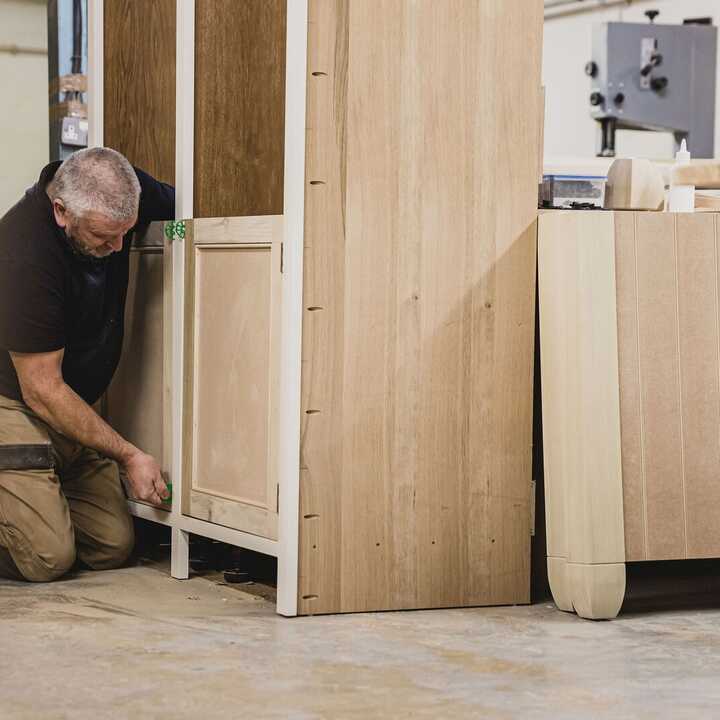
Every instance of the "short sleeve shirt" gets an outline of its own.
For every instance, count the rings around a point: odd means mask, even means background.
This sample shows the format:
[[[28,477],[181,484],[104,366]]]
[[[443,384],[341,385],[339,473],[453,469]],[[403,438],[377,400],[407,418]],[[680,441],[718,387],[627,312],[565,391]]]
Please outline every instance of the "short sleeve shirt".
[[[131,238],[134,231],[154,220],[174,218],[174,189],[135,169],[142,189],[137,224],[124,238],[122,250],[102,259],[81,256],[72,248],[63,229],[56,224],[46,188],[61,163],[54,162],[44,168],[37,183],[27,191],[24,197],[0,219],[0,395],[17,400],[22,399],[17,376],[9,352],[40,353],[65,349],[62,370],[64,381],[89,404],[96,402],[106,390],[118,365],[122,348],[125,300],[127,292]]]

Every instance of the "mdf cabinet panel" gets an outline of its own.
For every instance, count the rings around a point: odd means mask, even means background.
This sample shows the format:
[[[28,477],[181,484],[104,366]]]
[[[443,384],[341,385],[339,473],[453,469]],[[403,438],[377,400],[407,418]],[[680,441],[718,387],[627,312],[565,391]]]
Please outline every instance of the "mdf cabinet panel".
[[[717,213],[683,214],[628,212],[549,212],[540,216],[539,261],[543,419],[549,574],[557,606],[591,618],[615,616],[625,595],[625,562],[720,557],[720,482],[720,358],[718,236]]]
[[[279,374],[279,302],[281,218],[265,217],[210,221],[197,220],[186,223],[185,313],[184,428],[185,451],[183,512],[197,518],[272,539],[277,539],[278,498],[277,457],[277,401]]]
[[[159,179],[172,185],[175,181],[175,78],[176,0],[103,0],[104,20],[104,144],[124,154],[132,163]]]

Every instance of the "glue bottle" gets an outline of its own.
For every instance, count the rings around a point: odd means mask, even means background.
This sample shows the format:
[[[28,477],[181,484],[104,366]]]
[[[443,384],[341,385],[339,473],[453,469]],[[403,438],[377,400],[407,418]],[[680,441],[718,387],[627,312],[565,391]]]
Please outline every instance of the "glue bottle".
[[[695,204],[695,187],[692,185],[677,185],[671,184],[669,192],[668,203],[668,210],[671,212],[694,212]],[[687,148],[686,140],[683,138],[680,150],[676,153],[676,160],[675,167],[690,164],[691,155]]]

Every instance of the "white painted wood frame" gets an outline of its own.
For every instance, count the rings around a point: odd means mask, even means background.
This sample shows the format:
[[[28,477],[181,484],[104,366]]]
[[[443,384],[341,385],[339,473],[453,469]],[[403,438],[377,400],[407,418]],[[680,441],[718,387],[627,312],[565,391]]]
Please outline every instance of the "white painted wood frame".
[[[172,531],[171,575],[182,580],[189,576],[189,534],[194,533],[278,558],[277,612],[288,617],[297,615],[299,507],[300,402],[303,254],[305,188],[305,144],[308,0],[287,0],[286,76],[283,261],[281,327],[281,367],[279,465],[279,539],[275,541],[185,516],[181,512],[182,482],[182,420],[183,408],[182,385],[183,349],[184,265],[183,241],[176,239],[171,242],[173,326],[171,330],[172,360],[171,380],[172,456],[170,472],[173,485],[173,500],[170,512],[129,500],[132,515],[168,526]],[[193,218],[195,0],[176,0],[176,221]],[[89,0],[89,145],[103,146],[103,0]]]

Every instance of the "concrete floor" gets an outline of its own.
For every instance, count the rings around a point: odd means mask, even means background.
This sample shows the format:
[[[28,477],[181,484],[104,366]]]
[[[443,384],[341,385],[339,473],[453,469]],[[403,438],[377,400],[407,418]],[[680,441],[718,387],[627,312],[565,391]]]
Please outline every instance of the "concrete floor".
[[[51,585],[31,585],[0,581],[0,711],[1,719],[112,718],[200,718],[365,719],[384,718],[544,718],[576,720],[588,718],[711,718],[720,715],[720,611],[713,598],[704,597],[679,611],[658,607],[627,612],[614,622],[591,623],[557,611],[548,603],[525,607],[354,615],[286,620],[276,616],[271,602],[202,577],[183,582],[171,580],[161,566],[147,565],[103,573],[83,573]]]

